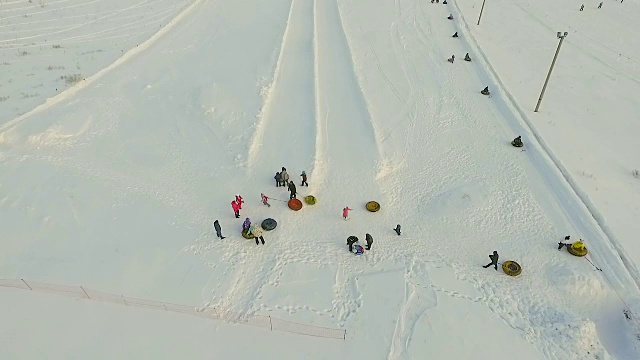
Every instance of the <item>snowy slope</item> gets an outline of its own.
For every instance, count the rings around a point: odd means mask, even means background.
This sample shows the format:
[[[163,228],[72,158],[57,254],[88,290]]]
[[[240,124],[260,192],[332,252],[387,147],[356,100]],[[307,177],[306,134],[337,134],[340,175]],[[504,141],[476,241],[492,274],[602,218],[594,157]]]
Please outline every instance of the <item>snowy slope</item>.
[[[269,333],[222,323],[209,325],[151,313],[3,290],[15,313],[0,327],[10,357],[45,335],[26,336],[25,319],[37,319],[32,310],[48,302],[75,325],[70,331],[92,351],[101,351],[83,335],[80,323],[89,313],[99,319],[134,316],[141,330],[162,318],[188,330],[168,335],[173,339],[192,339],[201,325],[208,339],[220,336],[223,340],[194,352],[192,358],[211,358],[219,348],[245,350],[241,357],[298,358],[309,342],[317,358],[421,358],[428,355],[486,358],[509,352],[530,359],[628,359],[640,356],[634,319],[627,321],[622,310],[639,305],[637,284],[606,235],[535,138],[528,139],[525,153],[508,145],[510,140],[527,127],[511,100],[497,91],[489,99],[478,92],[496,77],[483,61],[447,63],[449,55],[479,50],[469,40],[450,38],[455,28],[444,5],[404,0],[372,6],[364,0],[197,1],[179,14],[168,30],[156,34],[138,50],[32,112],[5,120],[0,132],[0,228],[6,243],[0,256],[0,276],[86,286],[105,291],[161,301],[209,306],[239,314],[268,314],[304,324],[347,328],[347,341],[301,340],[298,334]],[[298,183],[301,170],[308,172],[310,188],[298,187],[300,194],[318,196],[318,204],[295,213],[285,206],[288,193],[273,186],[273,174],[283,165]],[[260,246],[239,236],[241,220],[247,215],[255,222],[273,216],[279,228],[265,234],[266,245]],[[595,271],[590,262],[556,250],[556,243],[567,234],[585,236],[594,261],[607,271]],[[516,279],[483,267],[493,249],[524,266],[524,273]],[[107,326],[95,335],[124,346],[106,353],[114,357],[145,355],[134,345],[141,335],[115,336]],[[346,252],[345,239],[352,234],[363,239],[366,232],[374,236],[373,249],[360,258]],[[75,351],[50,341],[43,348],[60,358],[78,356]],[[240,219],[234,219],[229,203],[238,192],[246,198]],[[381,202],[382,211],[369,214],[363,206],[369,199]],[[227,239],[217,240],[210,227],[217,218]],[[270,209],[259,203],[261,191],[273,197]],[[158,354],[170,359],[187,341]],[[349,222],[341,219],[342,207],[353,207]],[[400,238],[391,230],[398,222],[404,227]],[[247,339],[257,344],[252,350],[243,345]]]
[[[450,11],[460,13],[470,25],[470,35],[477,41],[511,96],[519,103],[535,132],[524,137],[536,136],[544,139],[549,150],[553,152],[582,197],[602,226],[629,268],[638,273],[636,264],[640,264],[640,243],[636,239],[640,226],[636,220],[640,215],[640,176],[634,174],[640,167],[634,137],[640,130],[637,120],[637,95],[640,90],[640,43],[637,38],[624,35],[635,33],[639,26],[635,20],[640,11],[636,2],[604,2],[602,9],[596,9],[600,1],[586,2],[584,11],[580,12],[580,3],[547,1],[493,1],[486,6],[480,26],[476,26],[480,3],[475,1],[461,0]],[[568,32],[539,112],[533,112],[557,45],[556,31]]]

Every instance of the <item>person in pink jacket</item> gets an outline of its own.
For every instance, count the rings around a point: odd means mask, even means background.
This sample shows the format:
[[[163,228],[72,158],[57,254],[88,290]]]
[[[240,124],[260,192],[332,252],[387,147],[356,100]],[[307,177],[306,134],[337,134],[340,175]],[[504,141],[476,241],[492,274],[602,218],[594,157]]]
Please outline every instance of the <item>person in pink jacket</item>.
[[[347,207],[346,206],[343,210],[343,216],[344,220],[348,220],[349,211],[354,209],[351,209]]]
[[[231,202],[231,204],[232,208],[235,214],[235,217],[238,218],[240,217],[239,209],[240,211],[240,209],[238,205],[235,200]]]
[[[242,209],[243,199],[240,195],[236,195],[235,198],[236,203],[238,204],[238,208],[241,209]]]

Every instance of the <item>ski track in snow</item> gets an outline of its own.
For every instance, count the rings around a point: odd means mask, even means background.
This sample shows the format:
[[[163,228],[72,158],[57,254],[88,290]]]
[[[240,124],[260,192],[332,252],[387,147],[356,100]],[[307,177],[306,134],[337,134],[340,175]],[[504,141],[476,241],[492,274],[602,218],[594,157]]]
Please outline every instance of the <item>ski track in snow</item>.
[[[315,150],[310,140],[315,138],[315,114],[314,73],[313,41],[314,35],[313,19],[314,3],[310,1],[292,0],[291,7],[277,62],[274,79],[267,91],[266,99],[258,121],[254,135],[249,148],[248,165],[250,173],[275,173],[279,167],[273,163],[278,159],[288,168],[292,180],[297,181],[298,172],[304,170],[310,173],[309,167],[312,163]],[[286,141],[282,141],[283,134],[286,134]]]
[[[416,323],[426,311],[437,306],[438,301],[436,292],[432,287],[431,282],[426,271],[424,264],[418,264],[414,259],[411,264],[405,271],[405,298],[404,303],[400,311],[391,342],[391,347],[387,359],[392,360],[403,360],[412,358],[409,353],[408,350]]]
[[[362,189],[369,188],[361,185],[375,182],[376,169],[380,166],[380,149],[369,111],[354,69],[354,63],[344,31],[336,0],[316,2],[316,35],[318,106],[318,120],[322,129],[321,136],[317,142],[319,157],[316,161],[325,167],[326,181],[332,184],[341,184],[341,188],[349,195],[341,201],[346,205],[353,199],[366,199],[371,193],[363,194]]]

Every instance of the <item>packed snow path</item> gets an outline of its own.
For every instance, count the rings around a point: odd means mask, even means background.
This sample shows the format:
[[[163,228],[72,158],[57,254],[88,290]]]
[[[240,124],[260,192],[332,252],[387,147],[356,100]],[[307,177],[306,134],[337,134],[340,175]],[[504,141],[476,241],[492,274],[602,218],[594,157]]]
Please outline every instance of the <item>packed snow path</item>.
[[[481,63],[460,61],[474,47],[450,36],[461,29],[447,19],[447,6],[400,0],[373,7],[365,0],[242,2],[202,0],[177,26],[143,51],[58,104],[5,128],[0,135],[1,228],[10,240],[0,260],[0,273],[58,283],[80,283],[114,292],[175,303],[199,302],[238,314],[263,313],[321,326],[344,326],[349,330],[342,357],[408,359],[433,354],[466,359],[481,343],[488,352],[517,351],[521,358],[574,359],[634,355],[634,337],[614,288],[629,300],[637,295],[637,287],[586,210],[580,206],[534,141],[527,142],[525,153],[509,145],[516,122],[495,88],[492,99],[479,94],[488,73]],[[273,174],[285,165],[298,185],[299,171],[308,169],[310,188],[298,187],[301,196],[315,194],[320,202],[295,213],[286,207],[287,192],[274,186]],[[566,234],[587,236],[588,246],[601,266],[608,265],[614,289],[586,261],[556,250],[556,243]],[[271,216],[279,221],[277,230],[265,234],[266,246],[240,238],[240,223],[247,215],[255,222]],[[517,260],[525,269],[516,279],[483,267],[492,251],[499,250],[502,260]],[[350,234],[364,239],[365,232],[374,235],[373,249],[360,258],[347,253],[345,241]],[[238,192],[246,199],[239,221],[233,217],[229,203]],[[363,210],[365,201],[380,200],[383,210],[374,214]],[[226,240],[214,238],[212,220],[220,219]],[[260,192],[274,197],[270,209],[259,203]],[[355,208],[348,222],[340,217],[343,206]],[[404,227],[400,238],[391,230],[398,222]],[[460,60],[452,64],[445,61],[453,52]],[[487,326],[499,337],[485,337]],[[472,338],[476,343],[450,340]]]

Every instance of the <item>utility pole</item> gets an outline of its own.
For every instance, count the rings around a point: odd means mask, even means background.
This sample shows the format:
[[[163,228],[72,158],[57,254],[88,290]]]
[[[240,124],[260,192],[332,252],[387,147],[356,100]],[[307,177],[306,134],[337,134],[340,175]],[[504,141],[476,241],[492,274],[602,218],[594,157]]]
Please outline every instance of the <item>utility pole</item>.
[[[549,80],[553,69],[560,50],[562,44],[564,39],[568,34],[568,32],[564,32],[564,34],[561,32],[557,32],[557,36],[559,40],[559,43],[555,54],[548,73],[545,81],[540,95],[536,106],[534,112],[538,112],[541,103]]]
[[[479,16],[477,25],[480,25],[480,22],[484,7],[485,3],[486,0],[483,0],[482,6],[481,9]]]

